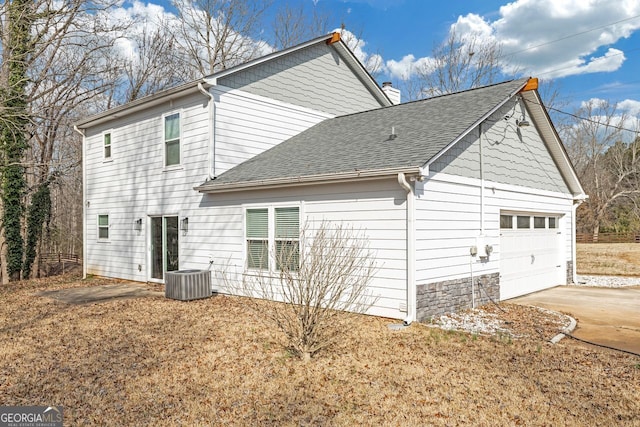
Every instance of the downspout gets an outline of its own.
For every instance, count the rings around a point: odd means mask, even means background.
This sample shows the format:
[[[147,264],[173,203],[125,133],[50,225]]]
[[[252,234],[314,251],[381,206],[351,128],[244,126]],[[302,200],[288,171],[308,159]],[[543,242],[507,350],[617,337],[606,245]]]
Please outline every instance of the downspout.
[[[407,193],[407,203],[406,208],[407,212],[406,216],[407,220],[406,230],[407,270],[407,316],[403,321],[406,326],[416,320],[417,313],[416,308],[416,296],[415,273],[416,266],[415,243],[415,197],[414,190],[407,180],[405,174],[401,172],[397,177],[398,183]]]
[[[485,187],[484,174],[483,143],[482,122],[479,125],[479,154],[480,184],[480,196],[481,200],[480,207],[480,236],[484,236],[485,232],[485,223],[484,219],[485,213]]]
[[[209,91],[204,88],[201,82],[197,85],[199,91],[209,98],[208,105],[209,118],[208,119],[209,126],[208,133],[209,137],[208,148],[208,178],[213,180],[216,176],[215,163],[215,151],[214,120],[214,107],[215,109],[214,96]]]
[[[86,207],[87,209],[86,200],[86,139],[84,130],[79,129],[75,124],[73,129],[82,136],[82,217],[83,249],[82,274],[83,279],[86,279],[87,275],[87,249],[86,238],[87,234],[86,232],[87,216]]]

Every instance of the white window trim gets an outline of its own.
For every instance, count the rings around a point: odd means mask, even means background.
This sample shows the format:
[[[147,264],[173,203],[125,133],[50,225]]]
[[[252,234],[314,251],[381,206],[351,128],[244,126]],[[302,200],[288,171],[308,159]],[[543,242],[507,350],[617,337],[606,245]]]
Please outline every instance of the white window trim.
[[[243,271],[248,272],[278,272],[275,260],[270,256],[275,248],[276,237],[275,236],[275,208],[298,208],[299,224],[299,231],[302,232],[303,222],[303,203],[284,203],[267,204],[242,204],[243,214],[243,249],[242,253]],[[247,226],[247,211],[252,209],[267,209],[268,215],[268,250],[269,256],[268,269],[265,270],[248,267],[248,262],[247,243],[248,239],[246,234]],[[299,248],[299,257],[303,252],[302,241],[298,236]]]
[[[183,129],[184,109],[180,109],[171,111],[163,114],[161,122],[162,132],[162,138],[161,142],[162,146],[162,159],[163,171],[170,171],[183,169],[183,146],[184,142],[183,133]],[[179,155],[180,159],[179,163],[172,165],[166,165],[166,146],[165,123],[166,118],[177,113],[179,116]]]
[[[521,211],[500,211],[499,216],[512,216],[512,228],[505,228],[499,227],[500,232],[525,232],[523,231],[541,232],[548,231],[561,232],[561,227],[563,219],[565,215],[564,213]],[[529,228],[517,228],[517,216],[529,216],[530,226]],[[535,228],[535,217],[545,217],[545,228]],[[556,228],[549,228],[549,217],[554,217],[556,220]]]
[[[113,140],[114,134],[111,128],[102,132],[101,137],[101,146],[103,162],[112,162],[114,153],[113,152]],[[105,156],[105,146],[104,141],[105,137],[108,133],[110,136],[110,145],[109,143],[110,151],[110,156],[108,157]]]
[[[97,234],[96,234],[98,243],[99,242],[105,242],[103,243],[109,242],[112,236],[111,235],[111,229],[112,221],[111,214],[108,212],[101,212],[96,215],[96,230]],[[107,219],[108,223],[106,227],[107,228],[108,236],[107,238],[100,237],[100,229],[104,227],[105,226],[100,226],[100,216],[107,216]]]

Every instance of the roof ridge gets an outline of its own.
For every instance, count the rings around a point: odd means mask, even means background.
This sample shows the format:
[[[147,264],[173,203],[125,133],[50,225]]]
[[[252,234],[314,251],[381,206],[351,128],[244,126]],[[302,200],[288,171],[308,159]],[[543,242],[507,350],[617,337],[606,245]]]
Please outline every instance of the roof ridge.
[[[502,85],[515,82],[515,81],[528,79],[530,78],[522,78],[518,79],[512,79],[500,82],[489,84],[484,86],[480,86],[467,89],[455,92],[438,95],[427,98],[419,99],[406,102],[394,105],[384,107],[380,107],[347,114],[342,115],[334,117],[334,119],[353,116],[374,111],[403,106],[439,99],[450,96],[458,95],[474,91],[488,88]]]

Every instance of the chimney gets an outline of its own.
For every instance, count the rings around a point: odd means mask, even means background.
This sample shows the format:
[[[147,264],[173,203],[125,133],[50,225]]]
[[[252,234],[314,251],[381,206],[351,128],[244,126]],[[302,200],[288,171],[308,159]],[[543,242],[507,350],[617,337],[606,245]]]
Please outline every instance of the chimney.
[[[382,85],[382,90],[392,102],[392,104],[397,105],[401,103],[401,93],[399,89],[393,87],[391,82],[383,82]]]

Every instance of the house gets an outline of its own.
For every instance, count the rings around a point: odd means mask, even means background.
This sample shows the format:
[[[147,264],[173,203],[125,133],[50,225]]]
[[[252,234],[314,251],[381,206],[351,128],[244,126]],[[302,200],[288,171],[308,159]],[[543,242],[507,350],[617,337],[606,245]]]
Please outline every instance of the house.
[[[575,280],[575,208],[586,196],[537,92],[537,79],[522,79],[415,102],[393,105],[394,88],[379,88],[336,35],[330,35],[86,119],[77,125],[84,134],[85,212],[85,273],[143,281],[163,281],[165,271],[233,265],[242,271],[276,268],[268,263],[255,262],[251,254],[279,243],[275,230],[281,222],[294,225],[321,220],[342,222],[365,232],[380,268],[369,286],[377,300],[370,313],[410,322],[496,300],[502,300]],[[229,291],[214,279],[214,291]]]

